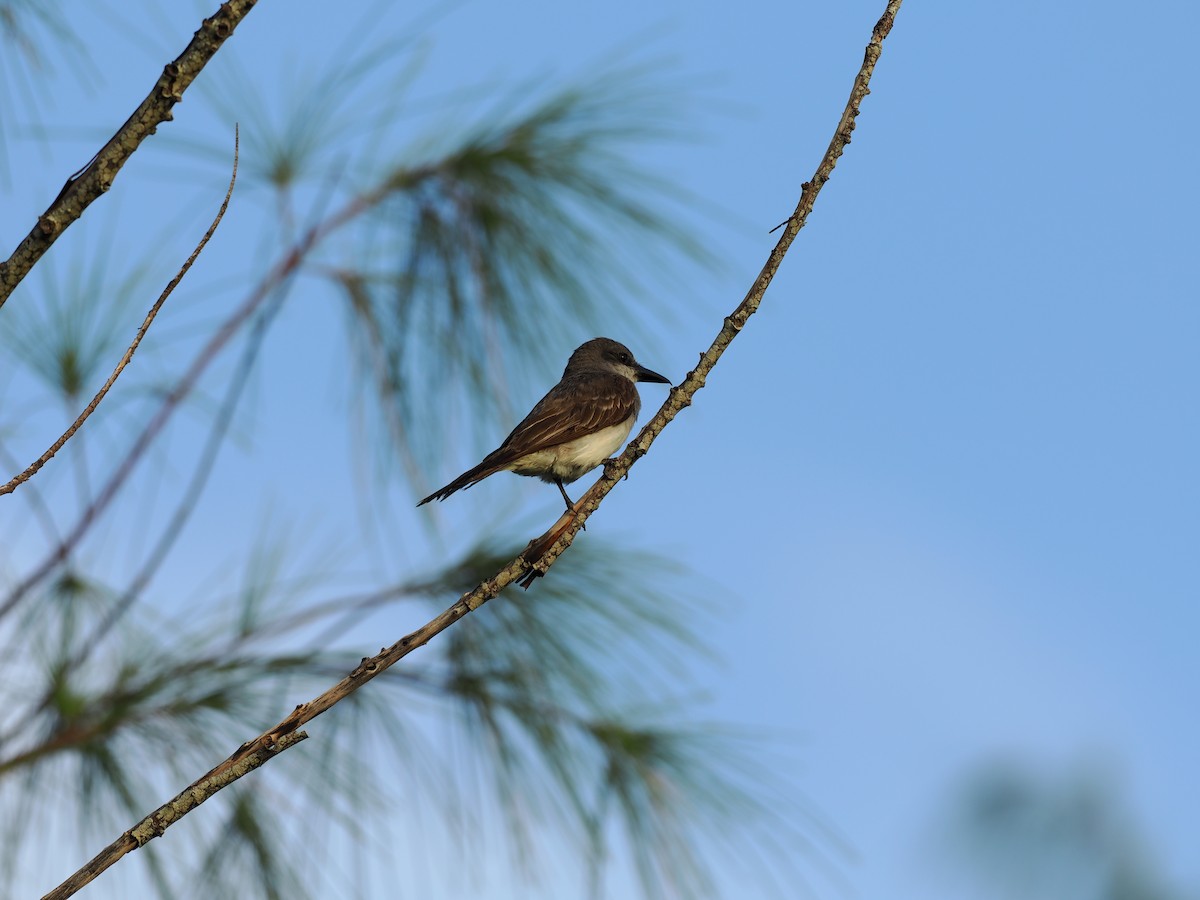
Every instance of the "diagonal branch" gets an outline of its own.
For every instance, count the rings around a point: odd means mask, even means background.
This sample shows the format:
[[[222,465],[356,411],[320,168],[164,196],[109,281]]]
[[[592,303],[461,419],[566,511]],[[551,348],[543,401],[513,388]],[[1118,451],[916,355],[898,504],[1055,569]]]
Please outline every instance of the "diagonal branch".
[[[569,545],[585,520],[674,417],[687,406],[730,343],[759,306],[767,288],[849,141],[861,102],[869,92],[867,87],[902,0],[888,0],[885,12],[876,25],[849,98],[831,142],[812,180],[803,185],[800,200],[782,235],[744,300],[726,319],[716,339],[681,385],[673,389],[665,404],[590,490],[577,502],[575,513],[567,513],[547,534],[531,543],[527,550],[428,623],[363,662],[339,682],[309,702],[301,704],[275,726],[246,743],[159,811],[185,806],[181,815],[287,746],[303,725],[319,716],[415,650],[523,577],[527,584],[545,572]],[[179,816],[169,816],[157,821],[153,815],[136,828],[125,833],[42,900],[63,900],[124,856],[159,834]],[[145,827],[153,819],[155,828]]]
[[[158,125],[172,119],[172,109],[203,68],[254,6],[258,0],[228,0],[210,17],[204,20],[183,52],[173,61],[167,64],[151,91],[129,118],[88,164],[66,182],[62,190],[8,260],[0,263],[0,307],[38,261],[69,225],[80,217],[89,205],[111,187],[119,171],[145,138],[154,133]]]
[[[0,496],[10,494],[18,487],[30,479],[64,446],[96,409],[130,361],[163,304],[182,280],[215,232],[228,207],[237,176],[239,140],[237,128],[235,124],[235,151],[230,183],[223,201],[213,221],[191,254],[162,292],[145,317],[134,338],[108,379],[91,401],[72,424],[38,459],[0,488]]]
[[[830,144],[811,181],[804,183],[796,209],[786,222],[782,235],[743,301],[725,320],[722,328],[707,351],[701,354],[698,364],[677,387],[673,387],[665,403],[618,458],[606,466],[604,474],[575,504],[574,511],[565,513],[547,534],[531,542],[523,556],[532,566],[520,584],[527,588],[565,551],[591,514],[636,461],[643,456],[668,423],[683,409],[691,404],[693,396],[704,386],[707,376],[733,340],[758,308],[767,289],[793,240],[804,225],[820,191],[829,178],[851,137],[862,100],[869,94],[869,82],[882,50],[882,42],[890,32],[902,0],[889,0],[884,13],[874,28],[863,62]]]

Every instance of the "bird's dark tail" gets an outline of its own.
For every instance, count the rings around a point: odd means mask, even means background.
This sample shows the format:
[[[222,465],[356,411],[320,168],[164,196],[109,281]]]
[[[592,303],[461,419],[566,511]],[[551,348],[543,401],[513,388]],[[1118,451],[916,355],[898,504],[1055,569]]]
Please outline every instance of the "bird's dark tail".
[[[470,487],[491,475],[504,470],[504,465],[497,465],[488,458],[476,466],[459,476],[451,482],[420,501],[417,506],[425,505],[433,500],[443,501],[457,491]]]

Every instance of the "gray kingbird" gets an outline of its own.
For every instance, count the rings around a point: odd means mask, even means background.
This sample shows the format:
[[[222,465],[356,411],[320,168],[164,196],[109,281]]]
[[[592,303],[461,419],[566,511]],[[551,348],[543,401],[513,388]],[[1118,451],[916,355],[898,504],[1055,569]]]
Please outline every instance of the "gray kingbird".
[[[581,345],[572,353],[561,379],[505,439],[501,445],[478,464],[418,503],[423,505],[435,499],[441,500],[498,472],[507,470],[519,475],[537,477],[557,485],[569,510],[574,508],[563,484],[571,483],[610,458],[628,437],[641,406],[636,382],[670,383],[667,378],[640,365],[626,346],[607,338],[596,338]]]

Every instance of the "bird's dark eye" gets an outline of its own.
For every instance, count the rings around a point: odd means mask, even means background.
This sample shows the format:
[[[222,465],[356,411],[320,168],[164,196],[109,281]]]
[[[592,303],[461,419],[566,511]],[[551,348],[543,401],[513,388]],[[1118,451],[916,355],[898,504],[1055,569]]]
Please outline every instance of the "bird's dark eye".
[[[627,353],[623,353],[619,356],[622,362],[628,364],[632,363],[632,357]]]

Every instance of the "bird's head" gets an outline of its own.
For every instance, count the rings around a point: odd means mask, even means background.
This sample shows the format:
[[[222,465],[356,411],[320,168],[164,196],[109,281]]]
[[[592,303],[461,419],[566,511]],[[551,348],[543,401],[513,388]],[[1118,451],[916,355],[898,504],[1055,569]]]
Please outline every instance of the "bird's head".
[[[670,384],[670,380],[638,363],[629,349],[619,342],[603,337],[593,339],[583,344],[574,351],[568,362],[564,375],[591,371],[614,372],[634,382],[650,382]]]

